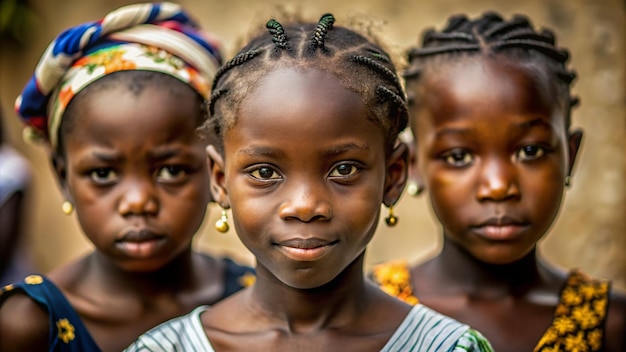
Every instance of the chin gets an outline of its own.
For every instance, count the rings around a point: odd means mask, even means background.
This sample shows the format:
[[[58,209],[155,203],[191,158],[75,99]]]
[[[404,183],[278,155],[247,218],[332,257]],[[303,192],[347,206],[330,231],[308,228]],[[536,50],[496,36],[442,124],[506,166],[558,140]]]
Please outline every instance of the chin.
[[[487,264],[494,265],[506,265],[514,263],[519,261],[526,257],[530,251],[519,251],[503,250],[499,250],[491,251],[484,252],[473,256],[478,260]]]

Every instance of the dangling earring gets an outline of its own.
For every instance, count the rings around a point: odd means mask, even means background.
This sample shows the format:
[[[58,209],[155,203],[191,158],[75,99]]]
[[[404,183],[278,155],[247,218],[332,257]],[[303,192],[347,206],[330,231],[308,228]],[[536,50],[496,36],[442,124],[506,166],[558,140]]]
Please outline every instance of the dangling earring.
[[[62,204],[62,211],[65,215],[69,215],[68,216],[72,214],[74,210],[74,207],[72,203],[66,200]]]
[[[389,209],[389,213],[387,217],[385,219],[387,226],[392,227],[396,225],[398,221],[398,217],[394,215],[393,210],[393,206],[390,206]]]
[[[411,196],[418,196],[423,190],[423,188],[418,183],[414,182],[410,182],[407,187],[407,193]]]
[[[566,187],[570,187],[571,185],[571,176],[567,175],[569,176],[566,176],[565,181],[565,185]]]
[[[215,226],[216,230],[221,233],[225,233],[229,231],[229,227],[226,209],[222,209],[221,213],[221,217],[216,221]]]

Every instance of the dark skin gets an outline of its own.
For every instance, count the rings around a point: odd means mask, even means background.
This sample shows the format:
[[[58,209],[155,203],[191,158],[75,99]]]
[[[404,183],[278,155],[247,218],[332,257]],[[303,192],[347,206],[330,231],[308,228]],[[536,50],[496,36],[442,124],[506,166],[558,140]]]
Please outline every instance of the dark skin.
[[[211,146],[208,150],[212,165],[212,189],[214,198],[223,206],[232,207],[232,218],[239,237],[257,259],[257,277],[254,285],[219,303],[200,316],[207,335],[215,350],[296,351],[351,351],[380,350],[410,310],[409,306],[386,295],[363,277],[363,259],[366,246],[374,234],[380,213],[380,203],[391,205],[398,199],[405,181],[407,149],[402,144],[388,154],[384,130],[369,118],[365,107],[357,94],[341,86],[336,77],[318,69],[284,67],[268,73],[241,104],[234,126],[225,131],[223,155]]]
[[[214,258],[192,251],[191,246],[193,236],[202,222],[210,196],[205,143],[196,133],[197,122],[202,120],[199,99],[191,88],[174,93],[162,85],[150,85],[138,94],[130,92],[124,84],[111,86],[75,103],[79,118],[75,119],[72,131],[63,137],[65,147],[64,156],[55,158],[55,166],[65,197],[75,205],[76,214],[83,230],[95,247],[95,251],[83,258],[53,271],[47,276],[58,286],[80,316],[95,341],[103,351],[121,351],[148,329],[171,318],[187,313],[199,305],[213,303],[223,294],[223,264]],[[0,351],[44,351],[48,349],[48,314],[28,297],[16,293],[7,300],[0,310]],[[30,319],[15,319],[16,315]]]
[[[470,325],[485,335],[496,351],[532,351],[552,321],[566,274],[544,263],[536,253],[536,243],[549,229],[559,210],[564,191],[564,179],[571,173],[582,137],[582,131],[566,127],[564,111],[554,92],[527,68],[501,57],[489,58],[480,56],[467,58],[458,64],[448,63],[426,74],[409,88],[416,90],[420,100],[413,110],[412,130],[416,131],[415,154],[411,161],[411,176],[428,190],[434,211],[442,225],[444,241],[442,252],[431,260],[410,268],[416,295],[423,304]],[[626,298],[613,291],[606,324],[605,347],[607,351],[624,351],[626,347]]]
[[[13,194],[0,205],[0,245],[0,277],[3,275],[3,269],[9,264],[13,254],[16,250],[21,232],[25,201],[25,189]],[[3,117],[0,105],[0,147],[4,142],[4,132]]]
[[[4,203],[0,205],[0,242],[3,246],[0,246],[0,277],[3,273],[1,269],[7,266],[16,250],[19,242],[19,236],[23,233],[21,232],[25,197],[24,192],[16,192],[9,197]]]

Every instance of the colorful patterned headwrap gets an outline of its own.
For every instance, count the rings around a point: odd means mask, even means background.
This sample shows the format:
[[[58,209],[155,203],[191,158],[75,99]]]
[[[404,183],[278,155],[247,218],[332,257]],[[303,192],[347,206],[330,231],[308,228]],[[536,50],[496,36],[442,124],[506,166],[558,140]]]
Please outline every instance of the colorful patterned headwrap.
[[[126,6],[113,11],[101,20],[76,26],[64,31],[50,44],[37,65],[35,72],[16,101],[16,110],[27,125],[25,132],[25,138],[47,140],[54,148],[57,144],[58,131],[64,111],[73,97],[91,83],[111,73],[126,70],[145,70],[163,72],[188,84],[206,99],[210,96],[211,82],[222,61],[217,40],[209,34],[201,30],[198,24],[187,15],[179,5],[171,3],[146,3]]]

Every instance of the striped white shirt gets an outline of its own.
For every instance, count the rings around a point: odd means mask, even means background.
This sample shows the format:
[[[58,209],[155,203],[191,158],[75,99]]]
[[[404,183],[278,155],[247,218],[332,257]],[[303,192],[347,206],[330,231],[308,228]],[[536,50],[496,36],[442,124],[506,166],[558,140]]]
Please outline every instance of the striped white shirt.
[[[492,352],[491,346],[481,335],[464,324],[434,311],[418,303],[412,309],[380,352],[464,352],[468,351],[485,352]],[[186,351],[213,352],[214,350],[204,331],[199,315],[206,310],[208,306],[201,306],[186,315],[168,321],[143,334],[131,345],[124,351],[129,352],[163,352]]]

